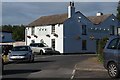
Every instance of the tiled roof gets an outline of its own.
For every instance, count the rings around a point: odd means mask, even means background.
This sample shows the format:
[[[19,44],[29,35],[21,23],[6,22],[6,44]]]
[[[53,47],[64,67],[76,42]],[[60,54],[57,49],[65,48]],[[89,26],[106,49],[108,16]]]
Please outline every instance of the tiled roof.
[[[94,24],[99,24],[105,20],[110,16],[113,14],[105,14],[107,15],[96,16],[92,16],[86,17]]]
[[[66,20],[68,19],[67,13],[63,14],[59,14],[55,15],[45,16],[41,17],[29,24],[28,25],[29,27],[36,26],[41,26],[48,25],[61,24]],[[94,24],[99,24],[105,20],[110,16],[113,14],[105,14],[107,15],[96,16],[92,16],[86,17]]]
[[[55,15],[45,16],[41,17],[38,19],[27,25],[30,26],[39,26],[48,25],[61,24],[67,19],[67,13],[63,14],[61,14]]]

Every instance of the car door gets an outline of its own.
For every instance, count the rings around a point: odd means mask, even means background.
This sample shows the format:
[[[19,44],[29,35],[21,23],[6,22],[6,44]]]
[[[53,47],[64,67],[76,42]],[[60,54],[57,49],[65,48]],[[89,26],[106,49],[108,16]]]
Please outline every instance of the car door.
[[[104,60],[113,61],[114,61],[118,63],[118,48],[119,38],[115,38],[111,40],[105,50],[105,55],[106,53],[105,57],[106,59]]]
[[[120,67],[120,39],[119,41],[117,53],[118,53],[118,57],[119,69]]]

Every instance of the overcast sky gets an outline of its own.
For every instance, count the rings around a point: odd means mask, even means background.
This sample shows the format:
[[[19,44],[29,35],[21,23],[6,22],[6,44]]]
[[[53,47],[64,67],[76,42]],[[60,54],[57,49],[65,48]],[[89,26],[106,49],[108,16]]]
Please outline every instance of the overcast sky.
[[[13,25],[20,24],[24,24],[26,25],[38,18],[42,16],[54,15],[55,14],[67,13],[67,8],[69,4],[69,2],[2,2],[2,24],[9,24]],[[116,15],[117,11],[116,11],[118,3],[116,2],[75,2],[76,11],[79,11],[83,13],[84,15],[89,16],[95,16],[97,12],[103,12],[103,14],[112,14],[112,13]]]

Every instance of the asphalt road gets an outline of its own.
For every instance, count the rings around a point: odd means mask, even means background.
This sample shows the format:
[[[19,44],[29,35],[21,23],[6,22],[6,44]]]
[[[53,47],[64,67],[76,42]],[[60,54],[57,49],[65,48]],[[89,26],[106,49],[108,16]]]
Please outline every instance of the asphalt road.
[[[66,78],[71,79],[73,75],[75,65],[80,62],[92,56],[86,55],[48,55],[42,56],[38,55],[35,57],[35,61],[33,63],[19,62],[10,63],[4,66],[4,73],[3,78],[30,78],[28,79],[34,78],[32,79],[37,78],[35,79],[44,78]],[[82,78],[86,77],[84,75],[85,74],[86,76],[85,71],[81,71],[80,73],[80,71],[74,76],[77,78],[81,78],[77,76],[83,75],[82,77]],[[98,75],[101,75],[101,76],[99,77],[105,77],[108,75],[102,75],[101,74],[107,74],[103,72],[102,72],[97,72],[92,74],[93,75],[97,75],[97,74],[98,73],[99,73]],[[89,76],[89,75],[90,74],[86,75]]]

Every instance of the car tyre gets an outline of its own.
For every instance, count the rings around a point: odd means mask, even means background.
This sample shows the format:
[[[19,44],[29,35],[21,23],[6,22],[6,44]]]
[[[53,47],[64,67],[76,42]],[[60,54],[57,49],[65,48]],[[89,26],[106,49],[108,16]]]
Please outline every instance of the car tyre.
[[[118,78],[119,76],[119,70],[117,64],[116,64],[113,62],[112,62],[108,64],[108,73],[111,78]]]
[[[43,55],[43,51],[41,49],[40,51],[40,55]]]
[[[34,56],[30,56],[29,62],[34,62]]]

